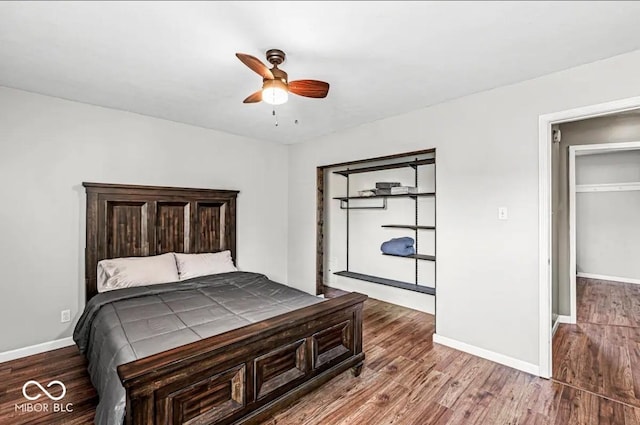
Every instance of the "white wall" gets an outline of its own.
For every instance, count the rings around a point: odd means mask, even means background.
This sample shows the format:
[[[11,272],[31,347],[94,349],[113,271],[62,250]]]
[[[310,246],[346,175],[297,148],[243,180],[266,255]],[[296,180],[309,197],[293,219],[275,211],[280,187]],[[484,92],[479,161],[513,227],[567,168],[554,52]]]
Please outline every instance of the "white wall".
[[[539,364],[538,187],[538,117],[542,114],[640,95],[640,50],[632,53],[586,65],[525,82],[484,92],[326,136],[313,141],[291,146],[289,161],[291,176],[289,190],[289,284],[309,291],[313,291],[315,279],[315,166],[434,147],[437,151],[438,235],[437,334],[535,365]],[[498,206],[509,207],[509,221],[497,221]]]
[[[148,117],[0,87],[0,239],[0,266],[3,272],[0,290],[0,352],[70,336],[74,323],[60,324],[60,310],[71,309],[73,319],[78,318],[84,303],[84,222],[85,200],[82,181],[231,189],[240,190],[238,201],[238,259],[240,268],[265,273],[275,280],[287,282],[287,147]]]
[[[640,150],[629,150],[624,151],[594,154],[579,154],[580,152],[576,155],[576,185],[589,185],[640,182]],[[640,122],[640,115],[637,120]]]
[[[640,280],[640,227],[638,223],[640,215],[640,191],[611,191],[607,192],[576,192],[576,264],[578,272],[606,276]],[[640,150],[613,153],[576,156],[576,185],[582,185],[620,183],[631,182],[640,183]]]

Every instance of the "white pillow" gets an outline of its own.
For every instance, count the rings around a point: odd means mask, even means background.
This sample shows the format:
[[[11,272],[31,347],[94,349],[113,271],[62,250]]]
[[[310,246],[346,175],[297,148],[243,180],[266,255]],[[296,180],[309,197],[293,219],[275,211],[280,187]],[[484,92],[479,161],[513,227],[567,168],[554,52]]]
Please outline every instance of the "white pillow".
[[[99,262],[97,271],[98,275],[98,292],[102,292],[129,287],[142,286],[171,282],[175,282],[179,280],[178,271],[176,266],[176,262],[173,252],[160,255],[145,257],[134,257],[107,259]]]
[[[196,277],[215,274],[237,271],[238,269],[234,266],[231,255],[231,252],[229,250],[216,253],[188,254],[175,253],[177,267],[180,281]]]

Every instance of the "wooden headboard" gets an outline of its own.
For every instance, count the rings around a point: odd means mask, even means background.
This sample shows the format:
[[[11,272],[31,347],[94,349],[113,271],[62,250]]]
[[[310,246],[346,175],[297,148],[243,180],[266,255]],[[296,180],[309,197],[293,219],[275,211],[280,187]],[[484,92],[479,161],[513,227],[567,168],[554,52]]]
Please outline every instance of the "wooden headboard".
[[[97,265],[100,260],[109,258],[157,255],[168,252],[193,253],[214,252],[230,250],[236,262],[236,198],[239,191],[110,184],[90,183],[84,182],[87,196],[85,270],[87,301],[97,294]]]

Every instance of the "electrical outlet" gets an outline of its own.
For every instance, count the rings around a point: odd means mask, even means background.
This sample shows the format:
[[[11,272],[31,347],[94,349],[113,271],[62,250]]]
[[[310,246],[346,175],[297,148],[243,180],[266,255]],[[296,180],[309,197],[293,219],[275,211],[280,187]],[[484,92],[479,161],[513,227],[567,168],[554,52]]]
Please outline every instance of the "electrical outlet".
[[[63,323],[70,322],[71,318],[70,317],[70,310],[65,310],[61,311],[61,323]]]

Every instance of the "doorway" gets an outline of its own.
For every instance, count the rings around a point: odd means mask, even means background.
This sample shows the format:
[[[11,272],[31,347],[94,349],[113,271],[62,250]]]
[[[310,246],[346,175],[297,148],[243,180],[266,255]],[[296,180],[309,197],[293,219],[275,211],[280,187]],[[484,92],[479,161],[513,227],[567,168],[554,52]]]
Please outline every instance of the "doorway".
[[[555,134],[551,157],[551,241],[550,260],[553,336],[553,379],[631,405],[640,406],[640,376],[634,376],[634,371],[640,370],[640,316],[640,287],[640,267],[637,260],[640,256],[640,227],[637,220],[640,212],[640,112],[634,110],[597,117],[563,122],[552,126]]]
[[[640,96],[600,104],[583,107],[542,115],[539,118],[539,263],[539,370],[538,375],[544,378],[552,378],[552,329],[553,325],[552,306],[554,301],[552,295],[552,264],[551,260],[552,252],[552,169],[551,165],[552,149],[552,126],[560,123],[602,116],[634,110],[640,108]]]

